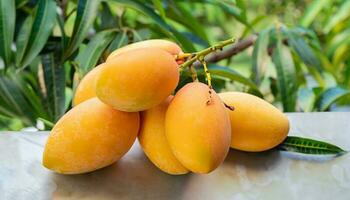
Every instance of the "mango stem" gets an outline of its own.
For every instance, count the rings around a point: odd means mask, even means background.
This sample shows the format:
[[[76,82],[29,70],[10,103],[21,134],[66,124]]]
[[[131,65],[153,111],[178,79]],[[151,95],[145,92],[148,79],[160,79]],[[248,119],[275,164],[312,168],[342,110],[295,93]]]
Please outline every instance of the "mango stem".
[[[198,52],[194,53],[188,53],[178,54],[180,55],[175,58],[178,59],[184,59],[188,58],[188,60],[182,64],[180,66],[180,71],[181,71],[188,67],[198,60],[199,60],[200,57],[204,58],[207,55],[218,50],[222,50],[223,48],[224,47],[235,42],[236,41],[234,38],[230,38],[232,39],[225,40],[218,43],[210,47]]]

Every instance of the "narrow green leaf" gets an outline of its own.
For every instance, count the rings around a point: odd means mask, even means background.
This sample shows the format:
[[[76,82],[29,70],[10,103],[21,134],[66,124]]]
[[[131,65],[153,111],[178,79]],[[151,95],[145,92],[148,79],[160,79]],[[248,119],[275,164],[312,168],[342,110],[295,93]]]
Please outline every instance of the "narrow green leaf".
[[[18,85],[18,81],[22,78],[18,74],[13,76],[0,76],[0,107],[1,105],[0,112],[1,112],[9,116],[21,119],[27,126],[33,126],[36,122],[36,118],[35,111],[32,110],[32,105],[29,104],[28,101],[21,91],[21,89]]]
[[[209,68],[209,72],[213,75],[230,79],[232,81],[236,81],[249,87],[261,96],[262,96],[261,92],[259,90],[257,85],[252,81],[250,79],[243,76],[237,72],[232,69],[225,67],[214,65],[210,65]],[[198,72],[199,74],[204,73],[203,70],[198,70]]]
[[[168,14],[171,19],[178,22],[186,27],[199,37],[206,42],[206,46],[210,45],[209,44],[207,35],[202,24],[194,17],[192,13],[179,3],[174,2],[174,3],[170,8]]]
[[[145,4],[136,0],[133,1],[129,0],[110,0],[118,3],[136,10],[151,18],[155,23],[156,21],[156,25],[160,27],[160,31],[164,33],[166,35],[172,38],[181,44],[185,51],[190,52],[192,52],[197,51],[196,50],[192,43],[189,39],[184,36],[174,28],[168,24],[158,15],[154,12],[152,8],[151,8]]]
[[[349,9],[350,11],[350,1],[346,0],[339,6],[339,9],[337,9],[335,14],[327,21],[324,27],[323,32],[327,33],[335,26],[340,22],[348,17],[350,14]]]
[[[325,111],[334,103],[341,98],[342,98],[350,94],[350,91],[347,89],[341,87],[335,86],[337,87],[333,87],[326,90],[322,93],[321,93],[319,98],[317,101],[317,106],[320,111]]]
[[[268,56],[268,52],[267,50],[269,42],[269,29],[264,29],[266,30],[261,31],[254,46],[253,53],[252,61],[253,65],[252,67],[253,71],[252,75],[254,80],[256,84],[260,84],[263,77],[264,77],[264,73],[266,69],[266,60]]]
[[[280,145],[276,147],[278,150],[305,154],[322,155],[340,155],[346,153],[346,151],[332,144],[312,139],[293,136],[288,136]]]
[[[295,50],[298,55],[303,61],[306,65],[311,66],[316,68],[319,73],[321,73],[323,70],[322,65],[320,61],[315,54],[312,49],[307,43],[302,36],[293,31],[292,31],[287,30],[283,32],[286,33],[288,44]]]
[[[152,0],[154,6],[157,10],[162,18],[165,19],[166,17],[165,11],[162,4],[162,0]]]
[[[26,47],[24,56],[20,67],[24,67],[30,64],[33,60],[41,51],[50,35],[55,24],[56,16],[56,2],[51,0],[41,0],[38,4],[34,18],[34,20],[28,40]]]
[[[63,67],[60,61],[60,55],[52,53],[48,53],[50,54],[45,54],[41,56],[42,66],[42,77],[40,77],[42,81],[41,88],[43,95],[45,104],[47,108],[53,122],[57,121],[65,112],[65,72]]]
[[[69,43],[69,46],[65,53],[65,57],[69,57],[79,46],[86,36],[88,32],[89,29],[93,23],[96,17],[100,0],[78,0],[77,10],[77,14],[75,19],[73,31],[73,34]]]
[[[101,25],[100,29],[104,30],[107,29],[116,28],[117,26],[117,19],[119,19],[115,16],[113,14],[108,3],[107,2],[103,2],[101,3],[102,7],[102,11],[100,15],[101,15]]]
[[[319,13],[330,1],[328,0],[313,0],[310,5],[308,5],[306,10],[300,21],[300,25],[304,27],[308,27],[314,20]]]
[[[117,35],[112,41],[108,47],[106,51],[107,56],[108,55],[114,51],[115,50],[122,47],[123,46],[127,45],[128,43],[128,39],[127,35],[125,31],[118,33]]]
[[[19,31],[19,33],[16,40],[16,66],[20,66],[21,64],[21,62],[25,53],[26,48],[28,44],[31,31],[33,22],[33,16],[29,15],[25,20],[22,25]]]
[[[276,47],[273,52],[272,59],[275,65],[277,73],[277,84],[284,111],[289,112],[295,111],[297,86],[295,69],[294,64],[290,50],[282,44],[282,39],[278,35]]]
[[[95,35],[87,45],[85,49],[79,53],[75,61],[76,61],[79,67],[79,70],[82,76],[92,69],[95,66],[103,52],[110,43],[114,38],[116,34],[117,33],[113,30],[108,30],[100,32],[99,33]]]
[[[246,23],[247,21],[247,16],[246,12],[247,10],[246,5],[244,0],[236,0],[236,3],[239,8],[240,8],[241,12],[241,17]]]
[[[13,41],[14,34],[15,28],[15,16],[16,18],[15,1],[13,0],[0,0],[0,57],[4,60],[5,64],[5,66],[10,64],[11,54],[11,45]]]
[[[316,96],[312,89],[310,89],[305,87],[298,89],[298,105],[304,113],[305,112],[312,112],[314,108],[315,100],[316,102]]]

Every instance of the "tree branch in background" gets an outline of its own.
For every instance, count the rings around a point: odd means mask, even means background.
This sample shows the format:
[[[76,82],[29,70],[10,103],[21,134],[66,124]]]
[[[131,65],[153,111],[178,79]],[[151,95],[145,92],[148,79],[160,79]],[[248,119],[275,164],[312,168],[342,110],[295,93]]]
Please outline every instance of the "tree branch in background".
[[[246,49],[254,44],[257,38],[257,35],[253,35],[245,39],[243,39],[239,41],[231,47],[219,52],[213,53],[206,58],[205,60],[209,63],[214,63],[231,57]],[[199,62],[195,62],[194,65],[196,67],[200,67],[201,65],[201,63]]]

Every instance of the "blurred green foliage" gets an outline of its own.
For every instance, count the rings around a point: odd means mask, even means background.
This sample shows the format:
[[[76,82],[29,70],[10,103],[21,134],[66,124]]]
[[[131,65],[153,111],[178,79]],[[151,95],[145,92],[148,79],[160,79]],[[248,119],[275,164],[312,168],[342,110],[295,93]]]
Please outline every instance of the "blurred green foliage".
[[[229,58],[210,65],[209,69],[212,74],[214,87],[217,91],[234,90],[249,92],[262,97],[286,112],[299,112],[349,110],[350,100],[350,19],[350,0],[296,0],[290,1],[268,0],[130,0],[0,0],[0,130],[16,130],[26,127],[40,127],[48,130],[70,107],[75,88],[83,76],[95,66],[103,62],[110,52],[127,44],[146,39],[161,38],[172,40],[180,44],[185,52],[195,52],[227,38],[236,37],[239,41],[252,40],[250,47],[242,49]],[[184,72],[180,85],[191,80],[189,73]],[[205,81],[203,73],[199,71],[200,80]]]

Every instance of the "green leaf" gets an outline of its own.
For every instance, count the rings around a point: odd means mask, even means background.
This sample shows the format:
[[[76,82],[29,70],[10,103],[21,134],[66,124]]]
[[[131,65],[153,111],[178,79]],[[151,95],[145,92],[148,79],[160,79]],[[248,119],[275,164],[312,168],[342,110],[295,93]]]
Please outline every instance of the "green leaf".
[[[128,40],[127,33],[124,31],[117,34],[117,35],[112,41],[108,47],[106,51],[107,56],[108,55],[114,51],[115,50],[122,47],[123,46],[127,45],[128,44]]]
[[[302,36],[295,32],[293,31],[287,30],[283,32],[285,33],[287,37],[288,43],[296,52],[306,65],[311,66],[316,68],[319,73],[321,73],[323,70],[320,60],[317,57],[310,46],[307,43]]]
[[[101,3],[102,7],[102,11],[100,15],[101,15],[101,27],[99,27],[103,30],[107,29],[116,28],[117,26],[117,19],[119,19],[115,16],[113,14],[107,2],[103,2]]]
[[[60,61],[60,55],[53,53],[48,53],[50,54],[45,54],[41,56],[42,66],[42,77],[38,77],[42,79],[41,89],[43,94],[45,105],[51,118],[51,121],[55,122],[64,114],[65,110],[65,73],[64,68]]]
[[[55,24],[56,16],[56,2],[51,0],[41,0],[38,4],[34,18],[34,22],[30,31],[30,35],[25,49],[25,53],[22,61],[21,62],[21,67],[24,67],[30,64],[40,52],[45,45],[50,35]]]
[[[236,81],[247,86],[248,86],[257,93],[260,95],[258,96],[262,96],[262,95],[257,86],[254,82],[247,78],[243,76],[237,72],[232,69],[225,67],[215,65],[211,65],[210,64],[209,69],[210,74],[215,75],[221,77],[227,78],[233,81]],[[204,73],[203,70],[197,70],[198,74]]]
[[[321,94],[317,102],[317,106],[320,111],[325,111],[334,103],[341,98],[342,98],[350,94],[350,91],[347,89],[341,87],[335,86],[337,87],[333,87],[326,90]]]
[[[269,29],[266,29],[260,32],[256,42],[255,43],[253,51],[253,55],[252,59],[253,67],[252,65],[253,73],[252,71],[253,79],[256,84],[260,84],[263,77],[264,77],[264,73],[266,68],[266,60],[268,56],[267,47],[268,49],[269,39]]]
[[[95,66],[103,52],[110,43],[114,38],[116,34],[117,33],[113,30],[105,30],[107,31],[102,31],[95,35],[87,45],[85,49],[79,53],[75,61],[76,61],[79,67],[80,74],[83,76],[85,74],[89,71]]]
[[[195,34],[199,36],[200,38],[206,42],[205,46],[209,46],[208,39],[205,29],[204,31],[205,27],[194,17],[192,13],[179,3],[174,2],[170,8],[168,13],[169,17],[171,17],[172,20],[176,21],[185,26]]]
[[[297,82],[296,74],[294,64],[290,50],[282,44],[282,39],[278,35],[276,47],[273,52],[272,59],[275,65],[277,73],[277,84],[284,111],[289,112],[295,111],[296,100]]]
[[[31,31],[33,22],[33,16],[29,15],[25,20],[22,25],[19,31],[19,33],[16,40],[16,62],[16,66],[20,66],[21,64],[21,62],[25,53],[26,48],[28,44]]]
[[[339,9],[337,9],[335,14],[328,20],[324,26],[323,31],[323,32],[327,33],[340,22],[348,17],[350,14],[349,9],[350,11],[350,1],[346,0],[339,6]]]
[[[149,17],[156,23],[156,25],[160,27],[160,31],[161,31],[166,35],[174,39],[181,44],[185,51],[189,52],[193,52],[197,50],[195,48],[194,46],[190,40],[184,36],[174,28],[172,27],[168,24],[158,15],[153,11],[153,9],[146,5],[146,4],[136,0],[133,1],[129,0],[110,0],[131,8],[136,10],[140,12]]]
[[[152,0],[154,6],[157,10],[162,18],[165,19],[166,17],[166,15],[163,7],[162,2],[161,0]]]
[[[4,61],[6,66],[10,64],[11,54],[11,45],[13,41],[14,34],[15,28],[15,16],[16,18],[15,1],[13,0],[0,0],[0,56]]]
[[[312,139],[293,136],[288,136],[280,145],[276,147],[278,150],[305,154],[324,155],[341,155],[345,153],[346,153],[346,151],[332,144]]]
[[[0,76],[0,113],[9,116],[21,119],[25,125],[30,126],[35,125],[37,116],[36,115],[32,105],[30,104],[28,99],[23,93],[21,87],[21,79],[22,77],[18,74],[14,74],[16,75]]]
[[[73,31],[73,34],[69,43],[69,46],[65,53],[65,57],[69,57],[79,46],[86,36],[90,27],[91,27],[96,17],[100,0],[78,0],[77,10],[77,14],[75,19]]]
[[[308,27],[314,20],[319,13],[330,1],[328,0],[313,0],[311,4],[307,6],[306,10],[300,21],[300,25],[304,27]]]
[[[304,87],[305,88],[300,88],[298,91],[298,106],[301,108],[303,112],[311,112],[313,111],[316,99],[316,96],[312,89],[311,89]]]

